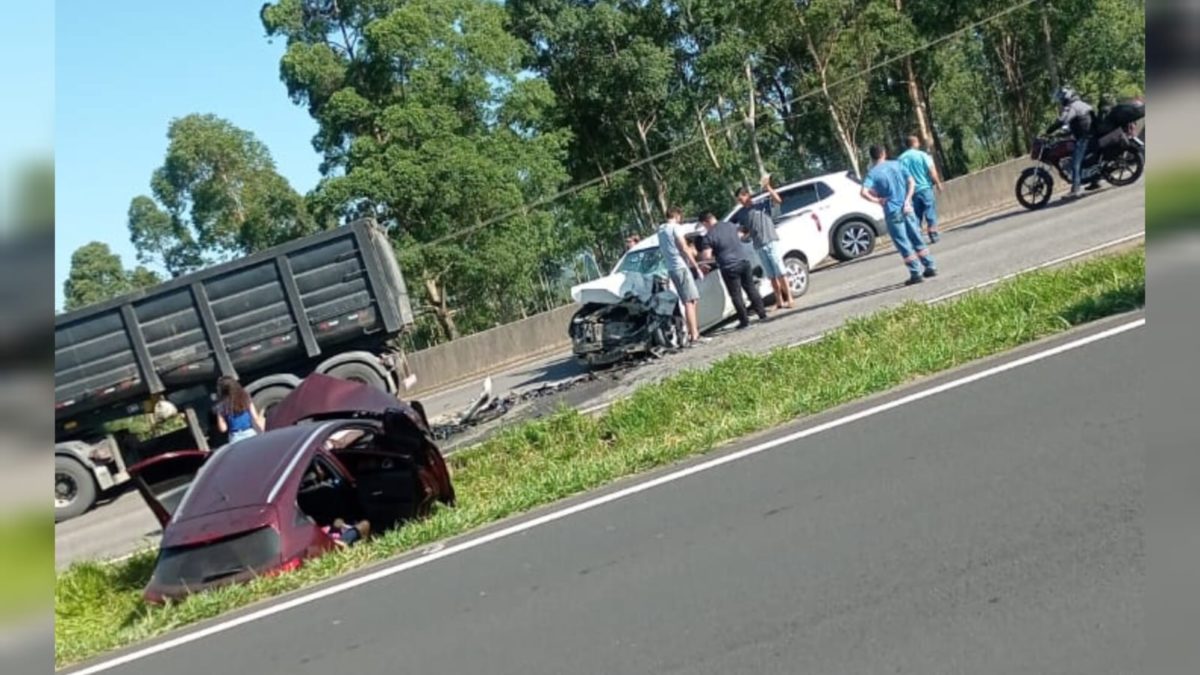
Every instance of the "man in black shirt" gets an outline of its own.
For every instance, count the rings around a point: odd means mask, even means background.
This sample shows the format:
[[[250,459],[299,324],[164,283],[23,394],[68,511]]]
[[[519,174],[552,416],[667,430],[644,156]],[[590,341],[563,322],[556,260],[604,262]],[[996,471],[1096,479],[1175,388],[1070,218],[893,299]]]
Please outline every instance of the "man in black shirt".
[[[742,295],[744,289],[755,312],[761,320],[766,320],[766,313],[762,299],[752,273],[751,259],[737,227],[731,223],[724,221],[718,221],[712,213],[705,213],[701,220],[707,234],[700,239],[698,246],[701,254],[701,260],[715,260],[724,284],[738,317],[738,329],[743,329],[749,326],[749,317]]]

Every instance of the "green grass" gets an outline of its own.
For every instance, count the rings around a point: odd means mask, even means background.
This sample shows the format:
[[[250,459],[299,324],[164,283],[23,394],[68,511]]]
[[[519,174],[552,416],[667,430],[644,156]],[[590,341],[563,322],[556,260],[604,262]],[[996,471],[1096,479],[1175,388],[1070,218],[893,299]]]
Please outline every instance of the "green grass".
[[[689,371],[640,389],[596,418],[565,409],[547,418],[517,426],[451,458],[459,505],[348,550],[327,555],[293,573],[209,592],[163,607],[147,607],[139,601],[155,560],[149,552],[115,564],[80,563],[59,574],[56,587],[56,662],[61,666],[344,573],[623,477],[711,450],[722,443],[808,415],[1110,315],[1144,305],[1144,248],[1133,251],[1092,260],[1067,268],[1028,274],[986,291],[969,294],[952,303],[935,306],[912,304],[851,321],[816,344],[774,350],[767,355],[733,355],[704,370]]]
[[[51,569],[53,569],[54,545],[52,530],[45,526],[51,521],[48,512],[32,511],[6,515],[0,521],[0,541],[7,542],[0,546],[0,594],[0,625],[32,613],[36,609],[42,609],[52,584]]]
[[[1178,233],[1182,231],[1195,229],[1200,216],[1200,206],[1192,193],[1200,178],[1200,167],[1188,166],[1148,174],[1146,180],[1146,224],[1147,236],[1152,239],[1158,236]]]

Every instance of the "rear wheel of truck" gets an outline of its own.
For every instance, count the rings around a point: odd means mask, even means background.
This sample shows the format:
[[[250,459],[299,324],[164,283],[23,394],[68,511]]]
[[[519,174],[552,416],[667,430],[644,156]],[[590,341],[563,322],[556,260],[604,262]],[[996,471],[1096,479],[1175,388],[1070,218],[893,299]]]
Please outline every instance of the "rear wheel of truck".
[[[299,384],[300,379],[290,374],[284,374],[266,377],[251,383],[246,389],[259,413],[265,417],[271,409],[289,395]]]
[[[55,522],[61,522],[80,515],[88,510],[95,503],[97,488],[93,476],[80,462],[68,457],[56,456],[55,467]]]
[[[348,361],[333,366],[324,372],[329,376],[365,384],[375,387],[383,391],[389,391],[388,381],[379,369],[367,363],[356,361]]]

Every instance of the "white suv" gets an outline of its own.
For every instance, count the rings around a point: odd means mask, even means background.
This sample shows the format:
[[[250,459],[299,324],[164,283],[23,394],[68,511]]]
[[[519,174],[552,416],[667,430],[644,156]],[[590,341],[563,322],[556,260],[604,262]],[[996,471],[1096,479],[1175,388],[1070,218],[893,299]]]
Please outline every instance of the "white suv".
[[[816,213],[828,236],[828,253],[837,260],[846,261],[870,254],[875,246],[876,239],[887,231],[881,206],[861,198],[861,183],[851,171],[828,174],[788,184],[776,189],[783,201],[773,210],[777,227],[782,227],[809,211]],[[741,209],[738,205],[724,219],[733,221]],[[754,196],[753,201],[757,203],[770,197],[766,192]],[[821,260],[809,260],[810,266],[816,266]]]

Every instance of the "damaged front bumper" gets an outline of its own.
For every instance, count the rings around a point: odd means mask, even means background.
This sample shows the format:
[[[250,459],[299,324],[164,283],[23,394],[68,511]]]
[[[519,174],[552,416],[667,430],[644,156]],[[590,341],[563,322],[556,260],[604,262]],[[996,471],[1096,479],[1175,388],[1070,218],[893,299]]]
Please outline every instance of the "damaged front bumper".
[[[629,356],[649,351],[652,346],[645,322],[611,319],[610,314],[620,306],[601,306],[597,308],[582,308],[572,319],[570,327],[574,357],[587,366],[604,366],[619,362]]]

